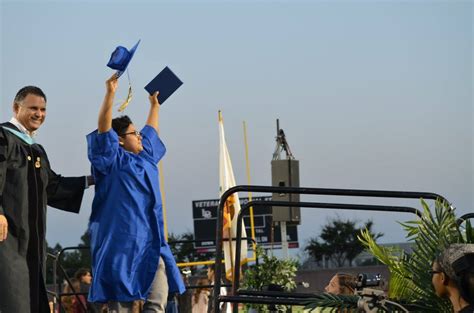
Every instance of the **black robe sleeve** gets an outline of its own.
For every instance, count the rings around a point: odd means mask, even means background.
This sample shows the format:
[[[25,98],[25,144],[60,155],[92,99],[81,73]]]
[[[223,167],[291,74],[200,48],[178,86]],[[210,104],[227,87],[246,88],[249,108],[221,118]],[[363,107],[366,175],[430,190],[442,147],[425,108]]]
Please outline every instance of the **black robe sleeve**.
[[[80,209],[81,204],[85,187],[85,183],[86,179],[85,176],[77,177],[63,177],[57,174],[53,171],[49,169],[49,176],[47,190],[47,204],[52,207],[70,212],[78,213]]]
[[[86,184],[86,176],[76,177],[64,177],[55,173],[51,168],[45,151],[43,147],[39,145],[48,164],[47,168],[48,172],[48,182],[46,190],[47,196],[47,205],[62,210],[75,213],[79,213],[80,208]]]
[[[6,139],[3,135],[3,131],[0,131],[0,215],[4,215],[4,211],[2,203],[3,203],[3,193],[6,177],[6,168],[7,160],[6,162],[7,147],[7,143]]]

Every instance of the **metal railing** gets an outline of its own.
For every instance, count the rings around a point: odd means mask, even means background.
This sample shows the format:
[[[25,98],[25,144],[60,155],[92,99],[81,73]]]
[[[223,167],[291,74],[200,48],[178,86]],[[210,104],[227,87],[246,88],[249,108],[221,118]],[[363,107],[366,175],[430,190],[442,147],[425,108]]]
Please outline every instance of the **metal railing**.
[[[408,199],[417,199],[422,198],[435,200],[439,199],[448,202],[444,197],[436,193],[426,192],[393,191],[373,190],[343,189],[289,187],[255,186],[245,185],[240,185],[231,188],[224,192],[221,197],[217,211],[216,236],[216,265],[214,287],[213,293],[214,297],[213,302],[214,312],[219,312],[219,306],[220,302],[276,304],[297,304],[301,305],[306,301],[294,297],[298,295],[291,292],[291,298],[283,296],[274,297],[282,293],[255,292],[251,295],[240,295],[238,290],[240,274],[240,267],[236,266],[234,268],[232,295],[228,296],[221,296],[220,293],[222,270],[222,258],[223,242],[222,223],[225,203],[228,197],[237,192],[289,193],[294,194],[319,195],[332,196],[359,197],[395,198]],[[339,208],[343,209],[400,212],[413,213],[421,217],[421,211],[410,207],[371,205],[326,203],[308,202],[299,202],[265,201],[264,205],[305,207],[333,209]],[[238,217],[237,242],[239,244],[239,227],[240,229],[240,237],[242,232],[241,220],[243,215],[242,211],[248,210],[252,206],[261,205],[264,203],[255,202],[244,205]],[[237,245],[235,260],[234,264],[240,264],[240,250]],[[273,299],[263,298],[261,296],[269,296],[271,295]],[[238,307],[234,306],[234,313]]]
[[[76,291],[68,275],[61,262],[61,259],[65,251],[70,250],[89,250],[90,247],[84,246],[82,247],[67,247],[62,249],[55,255],[48,253],[48,257],[53,258],[53,283],[55,286],[55,297],[57,300],[56,304],[58,307],[58,312],[62,312],[63,305],[62,304],[62,298],[68,296],[74,296],[80,304],[81,311],[85,313],[87,312],[87,307],[85,303],[81,300],[80,295],[86,296],[89,294],[80,291]],[[73,292],[71,293],[62,293],[61,283],[62,282],[58,281],[57,272],[58,266],[68,285]]]
[[[74,296],[79,303],[82,312],[87,313],[87,306],[79,296],[87,296],[89,294],[85,292],[76,291],[67,272],[63,266],[62,262],[62,258],[66,251],[71,250],[90,250],[90,246],[76,246],[74,247],[66,247],[62,249],[55,254],[49,253],[46,256],[52,259],[53,267],[53,277],[54,291],[48,291],[48,293],[54,297],[53,305],[55,310],[58,309],[58,312],[62,312],[63,307],[62,300],[63,297]],[[209,261],[205,261],[189,262],[178,264],[179,267],[187,267],[200,265],[215,264],[214,259]],[[71,293],[62,293],[62,282],[58,280],[58,267],[66,282],[73,292]],[[196,240],[183,240],[169,241],[167,245],[202,242],[212,240],[210,239],[198,239]],[[205,285],[199,286],[191,285],[187,285],[185,289],[212,288],[214,285]],[[244,237],[239,240],[246,240],[254,246],[257,242],[252,238],[248,237]],[[221,287],[231,287],[231,284],[225,284]],[[256,259],[255,261],[257,265],[259,261]],[[238,239],[233,238],[233,242]]]
[[[457,219],[457,224],[460,225],[466,221],[470,219],[474,218],[474,213],[467,213],[463,215]]]

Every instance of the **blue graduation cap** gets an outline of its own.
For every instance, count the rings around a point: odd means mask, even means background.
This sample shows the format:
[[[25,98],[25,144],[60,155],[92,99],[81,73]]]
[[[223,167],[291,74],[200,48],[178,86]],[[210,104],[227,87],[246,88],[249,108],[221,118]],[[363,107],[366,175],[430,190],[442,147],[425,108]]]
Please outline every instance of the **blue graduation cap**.
[[[184,83],[167,67],[165,67],[151,82],[144,87],[146,91],[148,91],[151,96],[157,91],[159,91],[158,100],[160,104],[163,104],[169,96],[170,96]]]
[[[128,66],[140,42],[140,39],[130,50],[130,51],[126,48],[122,46],[118,46],[113,52],[107,65],[110,68],[117,70],[117,76],[119,77],[124,73]]]

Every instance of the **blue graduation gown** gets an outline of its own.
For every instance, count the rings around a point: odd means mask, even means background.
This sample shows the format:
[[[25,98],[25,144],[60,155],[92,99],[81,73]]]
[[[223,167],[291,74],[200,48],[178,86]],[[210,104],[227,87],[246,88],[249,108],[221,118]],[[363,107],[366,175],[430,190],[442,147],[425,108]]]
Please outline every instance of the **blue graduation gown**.
[[[170,293],[183,293],[185,289],[180,273],[170,249],[165,239],[161,196],[159,188],[159,177],[157,164],[167,150],[153,127],[145,126],[142,131],[142,142],[144,150],[137,155],[120,148],[117,134],[112,130],[99,134],[96,130],[87,136],[89,159],[92,165],[92,172],[96,182],[89,227],[91,238],[91,248],[93,279],[89,295],[89,302],[121,301],[126,302],[141,299],[146,299],[157,269],[160,256],[163,258],[166,268]]]

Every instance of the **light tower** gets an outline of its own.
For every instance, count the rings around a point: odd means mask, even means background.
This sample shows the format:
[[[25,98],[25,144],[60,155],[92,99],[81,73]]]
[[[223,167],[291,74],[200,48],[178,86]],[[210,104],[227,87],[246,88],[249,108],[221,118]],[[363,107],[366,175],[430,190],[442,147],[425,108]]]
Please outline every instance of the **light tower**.
[[[272,186],[283,187],[299,187],[299,161],[295,159],[292,153],[283,130],[279,126],[279,121],[277,118],[277,127],[276,146],[271,163]],[[287,206],[289,207],[273,207],[272,210],[273,223],[280,223],[283,255],[287,258],[288,256],[288,244],[286,232],[286,224],[300,224],[301,218],[299,207]],[[300,195],[298,194],[272,193],[272,201],[287,201],[300,202]],[[285,156],[282,158],[281,154],[284,150]]]

